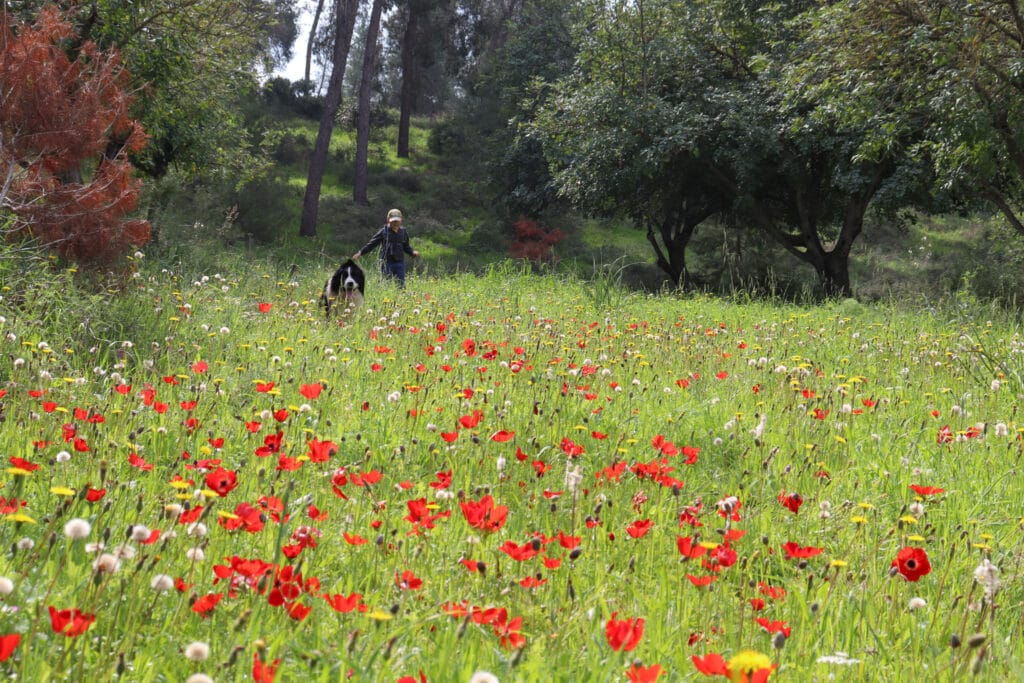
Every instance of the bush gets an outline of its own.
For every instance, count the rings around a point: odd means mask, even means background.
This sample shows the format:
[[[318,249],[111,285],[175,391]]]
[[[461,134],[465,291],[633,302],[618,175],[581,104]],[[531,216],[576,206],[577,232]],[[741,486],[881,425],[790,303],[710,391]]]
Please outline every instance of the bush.
[[[237,208],[238,225],[243,232],[261,243],[269,243],[283,233],[297,229],[299,218],[295,213],[296,203],[291,196],[298,191],[282,180],[274,177],[265,177],[246,183],[235,194],[234,203]]]

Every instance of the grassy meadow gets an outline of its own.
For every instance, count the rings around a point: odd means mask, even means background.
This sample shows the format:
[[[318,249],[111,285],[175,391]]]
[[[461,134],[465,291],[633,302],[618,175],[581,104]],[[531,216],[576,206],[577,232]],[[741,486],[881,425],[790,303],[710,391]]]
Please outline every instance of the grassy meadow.
[[[612,281],[529,275],[510,263],[481,274],[414,275],[403,292],[372,278],[363,310],[326,322],[315,302],[330,262],[297,270],[226,258],[219,273],[144,259],[128,289],[115,297],[79,293],[67,278],[0,291],[0,448],[6,463],[0,479],[0,672],[23,681],[465,681],[486,670],[502,681],[823,681],[1018,680],[1024,677],[1021,563],[1024,338],[1015,319],[965,299],[918,312],[893,304],[834,303],[821,306],[627,293]]]

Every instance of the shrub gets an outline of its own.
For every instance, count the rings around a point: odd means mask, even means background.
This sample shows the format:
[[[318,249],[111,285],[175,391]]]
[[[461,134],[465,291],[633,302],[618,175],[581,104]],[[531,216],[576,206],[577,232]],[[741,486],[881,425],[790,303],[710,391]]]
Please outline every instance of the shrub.
[[[554,247],[564,240],[566,236],[560,229],[548,229],[531,220],[521,217],[514,225],[515,238],[509,249],[510,256],[529,260],[536,265],[543,263],[553,263],[555,259]]]
[[[134,178],[127,156],[144,148],[147,139],[140,125],[127,116],[131,98],[126,91],[127,77],[116,50],[103,51],[90,41],[82,42],[71,55],[68,46],[79,40],[72,26],[54,5],[41,10],[34,24],[12,26],[10,13],[0,13],[0,84],[0,200],[17,218],[13,236],[29,236],[66,258],[86,265],[103,266],[150,239],[149,222],[125,218],[135,207],[142,182]]]

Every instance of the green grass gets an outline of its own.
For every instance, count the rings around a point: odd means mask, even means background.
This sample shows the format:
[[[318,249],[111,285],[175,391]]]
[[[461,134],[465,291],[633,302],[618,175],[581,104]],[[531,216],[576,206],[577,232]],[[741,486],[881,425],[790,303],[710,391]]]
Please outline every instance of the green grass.
[[[0,635],[21,634],[21,641],[0,670],[25,680],[180,681],[201,670],[217,680],[251,680],[253,657],[278,664],[277,681],[393,680],[422,673],[430,681],[466,681],[474,670],[490,670],[503,681],[621,681],[634,661],[663,668],[662,680],[703,680],[690,657],[755,650],[777,665],[779,680],[910,681],[937,679],[1015,680],[1024,675],[1024,649],[1020,637],[1020,481],[1024,342],[1014,321],[997,309],[943,304],[931,311],[847,302],[811,307],[697,297],[652,297],[558,275],[534,276],[507,262],[480,274],[413,275],[405,292],[371,278],[365,308],[336,325],[315,308],[327,255],[295,269],[277,255],[221,253],[218,271],[148,257],[122,294],[85,295],[70,278],[0,283],[1,445],[9,466],[1,475],[0,576],[11,580]],[[891,563],[904,545],[925,549],[933,570],[914,583],[890,574]],[[460,505],[487,497],[509,512],[493,532],[471,526]],[[646,621],[635,650],[615,651],[604,635],[611,617]],[[70,637],[53,632],[48,607],[96,615],[85,634]],[[985,557],[1001,570],[1002,588],[988,601],[972,574]],[[680,536],[722,558],[717,572],[679,554]],[[116,572],[98,572],[96,542],[124,555]],[[354,593],[367,611],[336,612],[323,597]],[[150,587],[157,574],[181,579],[188,588],[160,593]],[[90,522],[88,538],[66,539],[65,524],[76,517]],[[753,619],[785,622],[790,638],[778,641]],[[208,661],[188,661],[183,652],[194,641],[210,645]],[[259,560],[270,574],[240,579],[241,560]],[[134,525],[161,532],[153,545],[127,539]],[[804,560],[786,559],[786,542],[822,550]],[[540,551],[522,562],[499,550],[506,542]],[[732,496],[742,505],[728,522],[715,505]],[[222,596],[204,618],[191,607],[210,594]],[[782,492],[803,498],[796,515],[777,500]],[[217,466],[238,478],[217,492]],[[323,462],[308,442],[335,444]],[[647,535],[632,539],[629,528],[650,519]],[[944,488],[943,493],[918,495],[911,484]],[[579,537],[578,551],[559,543],[559,535]],[[785,589],[785,597],[766,595],[760,584]],[[88,489],[106,489],[101,501],[85,500]],[[287,581],[286,566],[302,574],[302,583]],[[697,588],[688,577],[718,577]],[[288,557],[303,538],[317,542]],[[827,663],[842,652],[856,663]],[[247,518],[253,530],[228,528]],[[152,469],[130,464],[134,453]],[[483,564],[473,573],[460,560]]]

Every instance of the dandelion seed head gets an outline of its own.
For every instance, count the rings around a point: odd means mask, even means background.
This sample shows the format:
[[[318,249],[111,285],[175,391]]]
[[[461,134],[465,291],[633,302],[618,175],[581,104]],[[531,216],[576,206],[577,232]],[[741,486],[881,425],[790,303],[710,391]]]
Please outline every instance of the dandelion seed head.
[[[65,523],[64,528],[64,534],[68,539],[75,540],[80,540],[88,537],[91,532],[91,525],[87,520],[79,518],[74,518]]]
[[[193,547],[186,551],[186,556],[190,561],[195,562],[200,562],[205,560],[205,553],[201,548],[197,547]]]
[[[165,592],[171,590],[174,586],[174,582],[173,578],[165,574],[156,574],[151,578],[150,585],[152,589],[158,592]]]
[[[209,658],[210,652],[210,647],[207,643],[199,641],[191,643],[185,647],[184,656],[189,660],[195,662],[200,662],[205,661]]]
[[[0,576],[0,596],[4,596],[9,595],[13,592],[14,588],[14,584],[12,580],[6,577]]]
[[[927,606],[927,602],[922,598],[918,597],[914,597],[909,600],[908,605],[908,611],[914,611],[923,608]]]
[[[64,463],[68,462],[71,458],[70,452],[62,450],[55,455],[55,461],[59,463]]]
[[[114,555],[110,553],[101,553],[94,561],[92,566],[94,571],[101,573],[107,573],[112,574],[116,572],[120,569],[121,563],[119,559]]]

